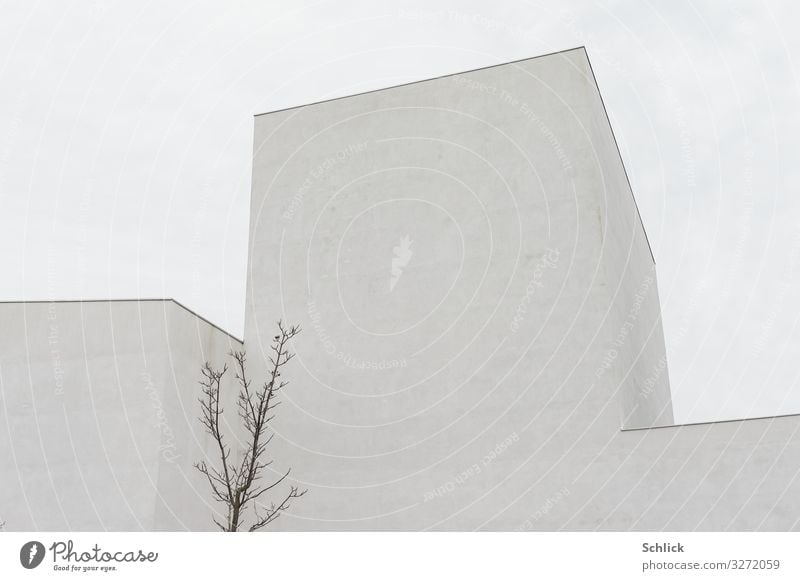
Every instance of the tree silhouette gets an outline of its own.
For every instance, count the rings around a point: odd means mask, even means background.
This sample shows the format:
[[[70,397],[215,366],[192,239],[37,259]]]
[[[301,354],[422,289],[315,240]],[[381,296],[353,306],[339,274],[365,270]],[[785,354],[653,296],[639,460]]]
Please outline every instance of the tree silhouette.
[[[271,346],[272,353],[268,358],[270,369],[268,379],[257,389],[251,389],[251,380],[246,377],[246,351],[232,351],[229,355],[234,359],[235,377],[239,386],[237,401],[238,416],[246,436],[243,448],[239,450],[235,460],[222,432],[220,421],[224,411],[220,404],[221,381],[229,369],[226,363],[221,370],[216,370],[207,361],[202,369],[203,378],[200,382],[203,389],[201,423],[217,444],[218,467],[210,466],[204,459],[194,465],[208,480],[214,499],[226,506],[227,516],[223,524],[213,517],[214,522],[222,531],[233,532],[244,530],[244,512],[252,505],[254,517],[247,530],[253,532],[265,527],[279,517],[282,512],[289,508],[291,501],[308,493],[291,484],[288,494],[279,497],[281,501],[259,510],[259,501],[264,494],[274,489],[288,477],[290,469],[268,484],[264,484],[265,470],[274,462],[265,454],[274,434],[268,427],[274,416],[272,412],[279,403],[276,396],[289,383],[281,379],[281,370],[295,355],[288,352],[288,343],[302,330],[296,326],[286,328],[278,321],[279,334],[274,337]]]

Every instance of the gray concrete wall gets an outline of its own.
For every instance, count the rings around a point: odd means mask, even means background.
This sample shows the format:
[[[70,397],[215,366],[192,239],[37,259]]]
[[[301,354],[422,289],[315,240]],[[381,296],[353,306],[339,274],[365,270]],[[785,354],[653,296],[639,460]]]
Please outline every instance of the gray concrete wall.
[[[304,326],[275,423],[274,470],[292,467],[292,483],[310,489],[273,528],[288,530],[747,530],[796,528],[800,513],[794,458],[800,445],[797,416],[669,428],[672,412],[653,260],[585,52],[581,49],[256,117],[245,342],[253,381],[264,380],[264,361],[278,318]],[[199,369],[205,359],[219,366],[238,342],[170,300],[84,303],[1,303],[0,312],[0,516],[9,530],[210,530],[213,509],[207,485],[191,465],[203,455],[214,461],[214,448],[198,423]],[[235,388],[227,382],[228,408],[233,413]]]
[[[106,302],[0,303],[0,476],[0,515],[8,530],[211,530],[211,511],[207,486],[191,465],[213,449],[198,423],[200,367],[205,359],[221,366],[224,353],[241,344],[172,301],[114,301]]]
[[[291,459],[296,480],[311,490],[277,526],[284,529],[315,530],[518,530],[791,528],[800,512],[790,493],[798,488],[784,459],[796,445],[796,418],[625,432],[621,429],[670,425],[673,420],[653,260],[585,51],[577,50],[268,114],[256,117],[245,339],[250,352],[265,352],[277,317],[303,325],[285,404],[277,420],[276,454]]]
[[[608,295],[607,304],[609,320],[613,324],[603,356],[603,374],[609,362],[608,372],[613,378],[612,386],[619,402],[620,425],[626,428],[649,427],[671,425],[674,421],[654,260],[646,235],[593,74],[589,68],[586,78],[586,110],[581,110],[583,124],[591,136],[591,145],[596,171],[592,177],[599,200],[597,211],[601,232],[602,255],[599,265]]]

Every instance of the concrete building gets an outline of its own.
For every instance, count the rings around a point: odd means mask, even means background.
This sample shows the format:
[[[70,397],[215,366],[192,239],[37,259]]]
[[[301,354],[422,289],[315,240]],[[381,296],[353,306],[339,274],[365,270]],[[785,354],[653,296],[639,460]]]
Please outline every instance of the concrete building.
[[[245,341],[254,376],[259,376],[278,317],[305,328],[293,344],[297,356],[286,371],[292,380],[274,424],[276,467],[292,466],[295,483],[310,490],[273,527],[279,530],[465,530],[792,529],[800,515],[792,457],[798,450],[797,417],[674,427],[653,258],[587,56],[579,49],[256,116],[255,129]],[[72,408],[53,394],[53,356],[48,350],[47,306],[2,306],[2,390],[9,439],[0,449],[0,462],[14,489],[0,491],[0,516],[13,528],[210,529],[209,491],[189,466],[208,446],[197,426],[196,381],[202,360],[220,361],[235,340],[170,302],[95,306],[89,323],[80,306],[69,306],[71,362],[83,375],[74,375]],[[78,340],[88,324],[103,330],[94,344]],[[164,415],[178,461],[165,458]],[[71,434],[70,417],[85,417],[79,441]]]
[[[9,530],[207,530],[212,507],[202,478],[192,464],[214,449],[198,422],[200,366],[204,360],[220,366],[228,350],[241,348],[241,343],[172,300],[0,303],[0,519]]]

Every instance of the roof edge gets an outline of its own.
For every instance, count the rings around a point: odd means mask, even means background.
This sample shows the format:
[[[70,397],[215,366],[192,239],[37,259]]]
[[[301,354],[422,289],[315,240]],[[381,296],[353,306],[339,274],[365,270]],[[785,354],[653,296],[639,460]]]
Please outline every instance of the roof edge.
[[[530,57],[526,57],[509,61],[437,76],[379,88],[330,98],[255,114],[252,116],[257,117],[284,112],[316,105],[324,104],[344,99],[376,93],[409,86],[417,84],[486,70],[499,67],[516,64],[528,61],[557,55],[578,50],[582,50],[588,55],[585,45],[580,45],[575,47],[560,50]]]
[[[45,303],[49,304],[54,303],[105,303],[128,302],[156,302],[173,303],[213,328],[219,331],[243,345],[244,341],[225,329],[199,314],[176,299],[172,298],[118,298],[114,299],[56,299],[50,300],[46,299],[28,300],[0,300],[0,305],[5,304],[41,304]]]
[[[615,148],[622,167],[626,182],[634,204],[638,219],[643,231],[653,264],[656,264],[656,262],[651,243],[647,234],[647,230],[644,225],[634,191],[633,190],[630,179],[612,123],[600,89],[600,87],[589,56],[588,51],[585,51],[587,60],[594,85],[597,91],[606,121],[608,127],[610,131]]]
[[[773,415],[717,420],[711,420],[663,425],[649,426],[630,428],[620,428],[620,431],[626,432],[630,432],[646,430],[664,429],[673,428],[685,428],[697,426],[702,426],[742,422],[773,420],[777,420],[787,418],[796,418],[800,419],[800,413],[786,413]]]

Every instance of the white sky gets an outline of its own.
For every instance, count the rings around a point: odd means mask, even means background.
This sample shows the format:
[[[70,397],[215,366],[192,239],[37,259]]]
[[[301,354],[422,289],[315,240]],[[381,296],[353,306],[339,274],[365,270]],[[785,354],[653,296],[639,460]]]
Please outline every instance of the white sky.
[[[86,2],[20,1],[0,3],[0,299],[174,297],[221,326],[242,335],[253,114],[289,106],[585,45],[591,57],[656,258],[676,416],[680,422],[800,412],[800,264],[800,83],[798,77],[800,6],[792,2],[651,2],[393,1]]]

